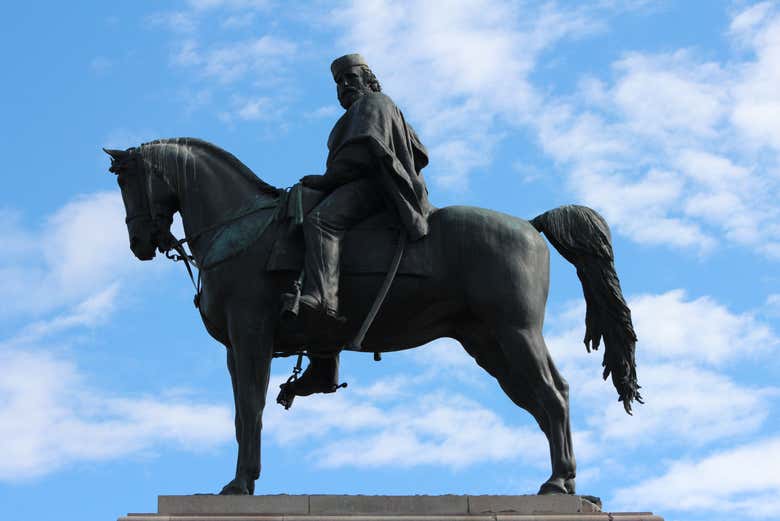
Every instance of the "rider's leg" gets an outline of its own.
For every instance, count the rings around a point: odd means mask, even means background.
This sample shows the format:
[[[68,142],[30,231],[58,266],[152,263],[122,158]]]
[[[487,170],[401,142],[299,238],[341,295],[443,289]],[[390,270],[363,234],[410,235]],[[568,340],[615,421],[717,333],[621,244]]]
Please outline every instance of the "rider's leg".
[[[362,179],[338,187],[314,208],[305,218],[303,228],[306,248],[304,285],[300,301],[302,305],[316,308],[331,316],[337,316],[338,306],[338,289],[340,257],[340,243],[349,228],[385,208],[380,186],[372,180]],[[310,363],[299,379],[289,384],[294,395],[305,396],[315,393],[332,392],[338,388],[339,353],[310,355]]]
[[[366,218],[380,211],[385,206],[380,186],[373,179],[362,179],[337,187],[309,213],[304,220],[303,226],[305,245],[305,275],[301,303],[308,306],[321,308],[327,315],[336,316],[338,309],[338,288],[340,265],[341,242],[347,230]]]

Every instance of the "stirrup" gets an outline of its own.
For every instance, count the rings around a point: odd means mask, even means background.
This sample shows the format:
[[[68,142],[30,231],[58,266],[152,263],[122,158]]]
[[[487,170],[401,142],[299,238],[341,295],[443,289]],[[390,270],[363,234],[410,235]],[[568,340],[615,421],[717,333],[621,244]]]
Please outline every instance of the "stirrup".
[[[294,381],[290,382],[280,384],[280,391],[276,400],[278,404],[284,406],[285,410],[289,410],[293,403],[295,396],[299,396],[295,393],[294,386]],[[316,391],[310,394],[328,394],[336,392],[339,389],[348,387],[348,382],[344,382],[337,385],[332,385],[324,390],[320,391]]]

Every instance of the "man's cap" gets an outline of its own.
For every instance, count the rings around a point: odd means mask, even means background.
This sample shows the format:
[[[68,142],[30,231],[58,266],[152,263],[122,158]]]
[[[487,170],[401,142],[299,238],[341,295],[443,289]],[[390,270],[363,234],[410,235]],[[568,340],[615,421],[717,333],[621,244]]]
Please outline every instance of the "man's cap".
[[[348,54],[334,60],[331,65],[331,70],[334,80],[336,80],[339,74],[348,68],[356,66],[368,66],[363,57],[359,54],[355,53],[356,54]]]

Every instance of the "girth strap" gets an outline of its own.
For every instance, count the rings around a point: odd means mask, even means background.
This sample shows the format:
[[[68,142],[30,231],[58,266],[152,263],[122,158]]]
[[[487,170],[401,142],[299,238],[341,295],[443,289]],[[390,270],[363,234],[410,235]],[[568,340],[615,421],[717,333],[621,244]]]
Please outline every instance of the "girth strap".
[[[401,228],[394,256],[394,257],[378,294],[353,341],[348,349],[358,351],[362,351],[362,343],[368,331],[380,309],[385,299],[399,268],[400,262],[404,252],[407,238],[405,230]],[[377,352],[374,359],[378,359]]]

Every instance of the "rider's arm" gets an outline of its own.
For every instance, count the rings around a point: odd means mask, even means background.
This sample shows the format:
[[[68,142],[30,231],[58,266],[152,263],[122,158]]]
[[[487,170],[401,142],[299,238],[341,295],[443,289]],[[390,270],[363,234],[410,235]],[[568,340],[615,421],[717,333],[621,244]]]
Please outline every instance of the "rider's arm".
[[[331,161],[325,174],[321,176],[307,176],[303,182],[305,186],[321,190],[331,190],[337,187],[369,175],[373,168],[373,159],[365,144],[353,143],[342,148]]]

